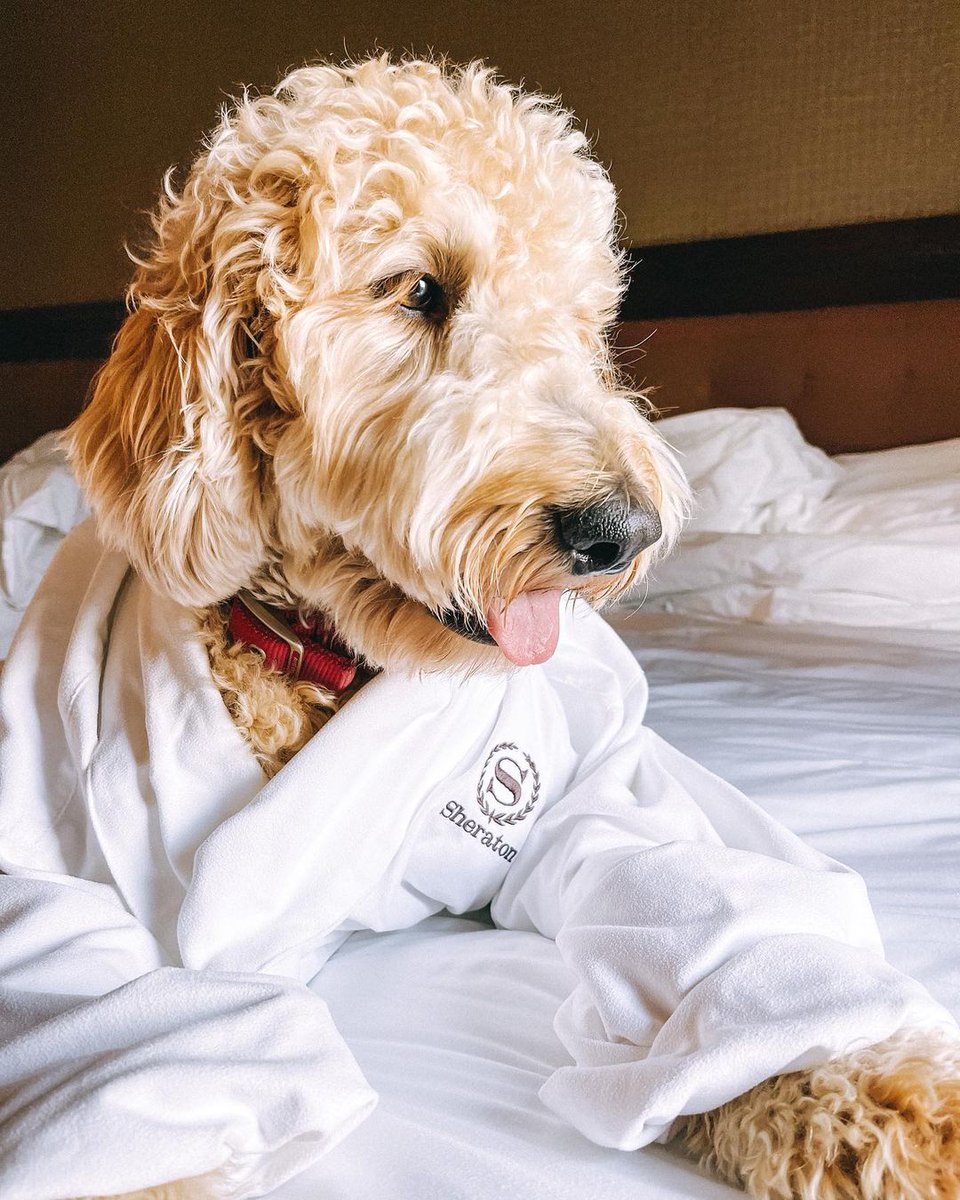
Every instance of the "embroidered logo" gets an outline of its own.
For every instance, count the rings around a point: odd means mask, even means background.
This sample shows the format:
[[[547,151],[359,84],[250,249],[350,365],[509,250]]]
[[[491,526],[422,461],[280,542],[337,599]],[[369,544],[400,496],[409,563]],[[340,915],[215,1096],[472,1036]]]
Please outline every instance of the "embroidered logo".
[[[500,743],[491,750],[484,764],[477,787],[476,799],[479,809],[492,824],[499,826],[513,826],[524,820],[532,811],[540,797],[540,776],[534,761],[514,743]]]

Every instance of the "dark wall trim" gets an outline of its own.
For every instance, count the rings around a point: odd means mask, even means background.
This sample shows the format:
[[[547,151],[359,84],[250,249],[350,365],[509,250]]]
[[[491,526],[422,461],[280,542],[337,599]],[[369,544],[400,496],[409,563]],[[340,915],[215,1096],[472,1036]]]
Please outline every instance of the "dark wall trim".
[[[946,216],[643,247],[631,250],[631,278],[620,316],[624,320],[657,319],[950,298],[960,297],[960,215]],[[105,358],[125,312],[120,300],[0,312],[0,362],[22,362]]]
[[[123,301],[105,301],[58,306],[0,311],[0,362],[52,361],[74,359],[105,359],[109,354],[113,339],[124,317],[125,309]]]
[[[863,304],[956,298],[960,295],[960,215],[943,216],[643,247],[631,250],[631,278],[621,313],[622,320],[659,319],[755,312],[768,312]]]

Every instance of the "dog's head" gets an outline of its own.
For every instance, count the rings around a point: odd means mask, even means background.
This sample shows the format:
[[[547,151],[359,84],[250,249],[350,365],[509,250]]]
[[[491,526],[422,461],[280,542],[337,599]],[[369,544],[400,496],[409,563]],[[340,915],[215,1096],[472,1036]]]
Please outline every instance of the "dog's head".
[[[131,310],[88,407],[73,427],[72,454],[107,541],[121,548],[151,585],[189,605],[224,600],[241,587],[330,614],[344,639],[374,664],[540,662],[555,645],[561,591],[576,589],[596,603],[632,585],[678,530],[686,491],[672,458],[632,397],[617,387],[605,338],[622,286],[612,185],[563,109],[500,84],[479,63],[462,70],[379,58],[341,69],[322,65],[296,71],[269,97],[246,98],[222,120],[178,195],[168,186],[154,221],[155,236],[130,289]]]

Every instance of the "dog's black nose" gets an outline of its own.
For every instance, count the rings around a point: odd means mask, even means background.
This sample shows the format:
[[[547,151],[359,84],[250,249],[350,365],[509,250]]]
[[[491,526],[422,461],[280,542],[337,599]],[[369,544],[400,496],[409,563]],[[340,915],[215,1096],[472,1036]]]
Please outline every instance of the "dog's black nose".
[[[640,552],[657,542],[662,534],[661,523],[656,509],[650,504],[631,505],[620,498],[591,506],[557,510],[555,514],[557,539],[562,549],[571,554],[573,575],[613,574],[626,568]]]

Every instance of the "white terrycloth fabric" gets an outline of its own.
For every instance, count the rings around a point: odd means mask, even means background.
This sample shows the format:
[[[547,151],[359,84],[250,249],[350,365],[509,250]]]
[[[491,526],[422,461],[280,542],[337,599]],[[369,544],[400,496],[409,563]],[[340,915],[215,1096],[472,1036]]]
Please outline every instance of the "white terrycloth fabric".
[[[69,531],[89,516],[89,510],[67,462],[62,443],[62,431],[54,431],[45,435],[0,466],[0,662],[6,657],[15,630],[56,549]]]
[[[554,1074],[541,1093],[548,1104],[598,1143],[632,1149],[666,1135],[676,1115],[716,1106],[766,1077],[887,1036],[904,1025],[956,1026],[924,989],[885,963],[860,878],[802,844],[730,787],[673,750],[642,725],[646,686],[633,658],[602,621],[578,605],[565,615],[559,652],[544,666],[488,677],[382,675],[368,685],[269,783],[232,724],[212,683],[190,613],[144,588],[119,555],[101,551],[88,524],[69,537],[24,619],[0,688],[0,1021],[0,1194],[9,1200],[119,1191],[227,1166],[243,1197],[279,1184],[331,1147],[367,1115],[375,1099],[321,1001],[307,985],[353,929],[403,929],[444,908],[461,913],[491,902],[496,923],[554,937],[579,981],[557,1016],[557,1028],[574,1061]]]

